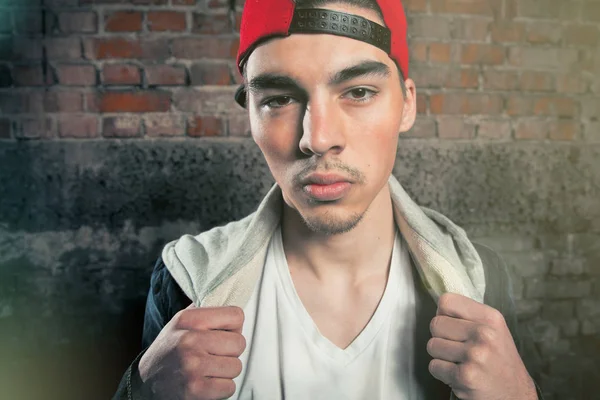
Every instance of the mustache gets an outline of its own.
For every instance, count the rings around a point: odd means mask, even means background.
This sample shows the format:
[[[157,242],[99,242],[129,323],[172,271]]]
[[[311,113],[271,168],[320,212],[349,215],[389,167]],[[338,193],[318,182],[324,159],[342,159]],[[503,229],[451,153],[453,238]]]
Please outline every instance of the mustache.
[[[350,177],[357,183],[362,184],[365,182],[365,175],[359,170],[346,164],[339,160],[329,160],[321,162],[311,162],[300,170],[294,177],[293,182],[295,186],[299,186],[304,179],[313,172],[321,171],[319,172],[343,172],[343,175]]]

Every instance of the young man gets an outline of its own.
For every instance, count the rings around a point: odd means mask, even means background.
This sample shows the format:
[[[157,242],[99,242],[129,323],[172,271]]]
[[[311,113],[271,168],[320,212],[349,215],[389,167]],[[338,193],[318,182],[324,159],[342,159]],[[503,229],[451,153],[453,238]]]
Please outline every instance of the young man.
[[[253,138],[265,156],[276,183],[253,215],[194,237],[187,235],[166,246],[151,278],[143,337],[147,349],[137,358],[124,376],[116,398],[141,399],[420,399],[537,400],[536,387],[520,357],[513,338],[515,317],[506,269],[492,250],[470,243],[464,231],[436,212],[416,206],[392,175],[399,135],[412,127],[416,114],[416,88],[408,76],[406,21],[400,0],[346,0],[330,1],[246,0],[243,14],[238,62],[246,82],[236,99],[248,109]]]

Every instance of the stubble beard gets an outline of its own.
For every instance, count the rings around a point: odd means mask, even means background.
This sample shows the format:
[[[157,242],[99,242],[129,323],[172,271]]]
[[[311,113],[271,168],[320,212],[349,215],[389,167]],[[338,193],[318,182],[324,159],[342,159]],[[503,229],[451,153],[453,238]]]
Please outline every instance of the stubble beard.
[[[300,214],[301,218],[304,223],[312,232],[328,236],[338,235],[349,232],[354,229],[363,218],[364,214],[356,213],[352,213],[344,219],[334,217],[328,211],[324,215],[312,217],[308,216],[306,217]]]

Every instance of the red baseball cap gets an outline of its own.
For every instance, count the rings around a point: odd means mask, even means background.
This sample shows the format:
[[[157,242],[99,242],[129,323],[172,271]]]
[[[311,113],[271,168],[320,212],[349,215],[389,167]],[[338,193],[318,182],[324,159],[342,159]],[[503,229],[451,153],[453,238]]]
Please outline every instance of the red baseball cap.
[[[246,0],[242,15],[240,33],[240,44],[236,60],[239,72],[243,74],[244,65],[252,51],[259,45],[269,39],[276,37],[285,37],[295,33],[305,33],[330,34],[353,38],[373,45],[385,51],[397,64],[405,79],[408,77],[409,55],[406,36],[407,30],[406,16],[402,5],[401,0],[376,0],[382,12],[386,27],[360,16],[322,8],[297,9],[294,0]],[[235,96],[237,103],[245,108],[245,88],[242,84]]]

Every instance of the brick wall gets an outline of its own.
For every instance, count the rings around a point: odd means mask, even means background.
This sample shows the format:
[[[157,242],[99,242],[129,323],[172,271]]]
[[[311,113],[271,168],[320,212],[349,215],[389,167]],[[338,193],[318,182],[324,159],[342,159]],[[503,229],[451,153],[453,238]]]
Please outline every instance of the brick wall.
[[[91,398],[91,386],[100,399],[109,397],[124,366],[137,352],[140,322],[150,265],[163,244],[183,233],[192,233],[249,213],[268,185],[268,173],[250,139],[246,113],[232,99],[240,79],[234,65],[242,0],[232,12],[229,0],[0,0],[0,321],[10,328],[0,330],[0,352],[27,338],[25,349],[58,348],[47,360],[68,354],[61,345],[84,339],[85,343],[70,347],[79,361],[64,365],[78,365],[51,382],[67,382],[73,371],[82,371],[81,392],[48,392],[54,383],[32,387],[12,377],[22,371],[26,377],[33,365],[56,366],[49,361],[26,364],[39,355],[15,352],[8,375],[0,374],[1,387],[47,391],[45,398]],[[521,326],[531,333],[525,358],[550,399],[584,399],[599,391],[600,310],[600,120],[600,2],[592,0],[405,0],[409,23],[412,77],[417,83],[419,116],[415,127],[404,136],[395,173],[420,203],[438,209],[466,227],[470,235],[499,251],[510,265]],[[91,358],[103,365],[104,375],[88,365]],[[102,364],[107,353],[114,359]],[[115,351],[117,342],[128,342]]]
[[[233,61],[238,44],[241,0],[233,12],[228,0],[71,0],[21,1],[0,2],[3,22],[0,27],[0,138],[9,139],[119,138],[172,136],[244,136],[250,133],[244,110],[233,103],[232,94],[240,79]],[[419,89],[419,121],[406,137],[452,139],[598,141],[600,129],[595,115],[600,108],[600,7],[595,0],[406,0],[412,59],[410,74]]]

